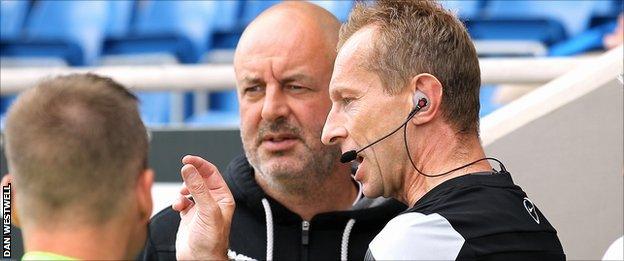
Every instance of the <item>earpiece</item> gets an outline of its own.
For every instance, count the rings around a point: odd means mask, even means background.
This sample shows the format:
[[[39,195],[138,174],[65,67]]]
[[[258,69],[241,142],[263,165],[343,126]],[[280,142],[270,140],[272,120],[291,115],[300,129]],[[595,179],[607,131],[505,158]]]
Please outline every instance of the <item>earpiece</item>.
[[[417,109],[418,107],[418,111],[426,111],[428,107],[429,103],[429,101],[425,94],[420,91],[416,91],[413,96],[413,110]]]

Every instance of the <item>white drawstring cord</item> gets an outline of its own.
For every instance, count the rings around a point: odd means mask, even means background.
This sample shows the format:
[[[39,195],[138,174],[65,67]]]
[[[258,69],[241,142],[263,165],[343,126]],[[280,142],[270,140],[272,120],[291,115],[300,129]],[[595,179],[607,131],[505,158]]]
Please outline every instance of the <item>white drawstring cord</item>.
[[[262,201],[265,213],[266,225],[267,244],[266,249],[266,260],[269,261],[273,259],[273,222],[271,209],[268,200],[265,198],[263,198]]]
[[[343,261],[348,259],[348,246],[350,234],[355,222],[355,220],[354,219],[350,219],[347,223],[343,232],[342,238],[341,249],[341,260],[343,260]]]
[[[247,256],[241,254],[237,254],[236,252],[229,249],[227,255],[229,260],[244,261],[256,261],[256,260]]]

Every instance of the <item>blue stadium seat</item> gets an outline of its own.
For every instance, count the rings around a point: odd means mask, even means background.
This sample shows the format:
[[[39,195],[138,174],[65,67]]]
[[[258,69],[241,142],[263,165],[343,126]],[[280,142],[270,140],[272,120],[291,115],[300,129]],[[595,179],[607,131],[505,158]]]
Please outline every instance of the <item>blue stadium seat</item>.
[[[616,21],[597,26],[571,38],[559,43],[555,44],[549,48],[548,56],[566,56],[575,55],[594,50],[603,49],[603,39],[605,35],[614,31],[616,27]]]
[[[114,38],[123,37],[129,34],[133,16],[134,8],[137,2],[133,0],[117,0],[113,1],[108,1],[108,14],[106,28],[106,38]]]
[[[564,39],[570,35],[574,35],[586,29],[589,24],[589,19],[595,1],[518,1],[492,0],[487,2],[481,18],[475,18],[467,21],[467,26],[471,35],[476,39],[517,40],[530,40],[539,41],[545,44],[549,45]]]
[[[517,1],[493,0],[488,2],[485,10],[486,14],[492,17],[528,19],[546,19],[553,20],[563,25],[568,35],[574,35],[586,29],[589,25],[589,20],[595,5],[600,1],[587,0],[567,1]]]
[[[553,20],[547,19],[512,19],[502,18],[490,19],[488,18],[484,19],[476,18],[465,21],[466,26],[471,36],[474,40],[518,40],[537,41],[549,45],[562,40],[566,38],[565,29],[561,24]]]
[[[246,0],[243,7],[241,19],[242,24],[246,26],[248,24],[257,16],[262,12],[272,6],[276,4],[282,2],[275,0]]]
[[[449,10],[457,14],[461,20],[467,20],[478,16],[480,13],[485,3],[483,0],[450,0],[446,1],[439,1],[445,9]]]
[[[215,23],[214,37],[212,47],[216,49],[234,49],[245,27],[259,14],[273,5],[282,1],[270,0],[241,0],[239,1],[218,1],[217,10],[219,10],[219,21]]]
[[[241,14],[244,3],[241,1],[235,1],[230,0],[226,1],[218,1],[216,8],[220,18],[215,21],[213,33],[213,41],[210,47],[218,49],[234,49],[245,26],[240,21]]]
[[[213,1],[148,1],[139,3],[136,20],[131,34],[125,37],[108,39],[105,44],[104,53],[109,54],[134,54],[169,53],[174,55],[182,63],[197,63],[211,42],[212,30],[216,16],[215,9],[217,2]]]
[[[214,29],[218,31],[228,31],[238,29],[239,23],[239,17],[241,13],[241,8],[243,5],[243,1],[227,0],[218,1],[216,8],[219,18],[215,20]]]
[[[592,14],[590,25],[592,28],[599,25],[612,22],[617,19],[617,17],[620,13],[624,12],[624,0],[604,0],[600,1],[596,1]]]
[[[169,92],[137,92],[136,94],[139,100],[139,112],[143,121],[144,121],[146,125],[152,126],[157,125],[164,125],[170,123],[170,116],[171,96]]]
[[[210,95],[210,105],[209,107],[211,111],[235,112],[238,112],[238,100],[237,93],[235,90],[229,91],[212,92]]]
[[[0,1],[0,40],[9,40],[18,38],[22,32],[22,28],[26,18],[26,16],[30,3],[29,1]]]
[[[2,56],[60,57],[72,65],[76,66],[93,64],[97,60],[101,50],[101,45],[104,35],[108,2],[96,1],[42,1],[34,2],[30,15],[27,19],[24,37],[11,41],[3,41],[0,47],[0,52]]]
[[[337,1],[317,0],[311,0],[310,2],[314,3],[324,8],[330,12],[335,16],[342,22],[346,21],[351,10],[353,6],[354,2],[350,0]]]

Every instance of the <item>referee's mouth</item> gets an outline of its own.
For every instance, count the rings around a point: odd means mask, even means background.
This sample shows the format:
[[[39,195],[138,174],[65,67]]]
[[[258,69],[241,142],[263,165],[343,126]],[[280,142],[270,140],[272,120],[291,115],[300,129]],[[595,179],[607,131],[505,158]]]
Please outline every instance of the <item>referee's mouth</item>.
[[[359,154],[356,158],[356,163],[358,166],[354,176],[354,179],[360,182],[362,182],[363,177],[364,179],[366,169],[367,167],[366,165],[367,161],[365,161],[365,157],[360,155]]]

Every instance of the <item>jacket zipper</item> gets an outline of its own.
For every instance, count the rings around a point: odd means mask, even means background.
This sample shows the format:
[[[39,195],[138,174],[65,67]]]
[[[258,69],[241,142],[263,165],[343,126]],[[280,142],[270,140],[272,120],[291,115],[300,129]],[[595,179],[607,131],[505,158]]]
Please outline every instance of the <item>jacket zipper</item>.
[[[306,261],[308,260],[308,254],[309,234],[310,224],[309,222],[304,220],[303,222],[302,220],[302,232],[301,236],[302,236],[301,240],[302,244],[301,250],[302,257],[301,255],[301,260]]]

